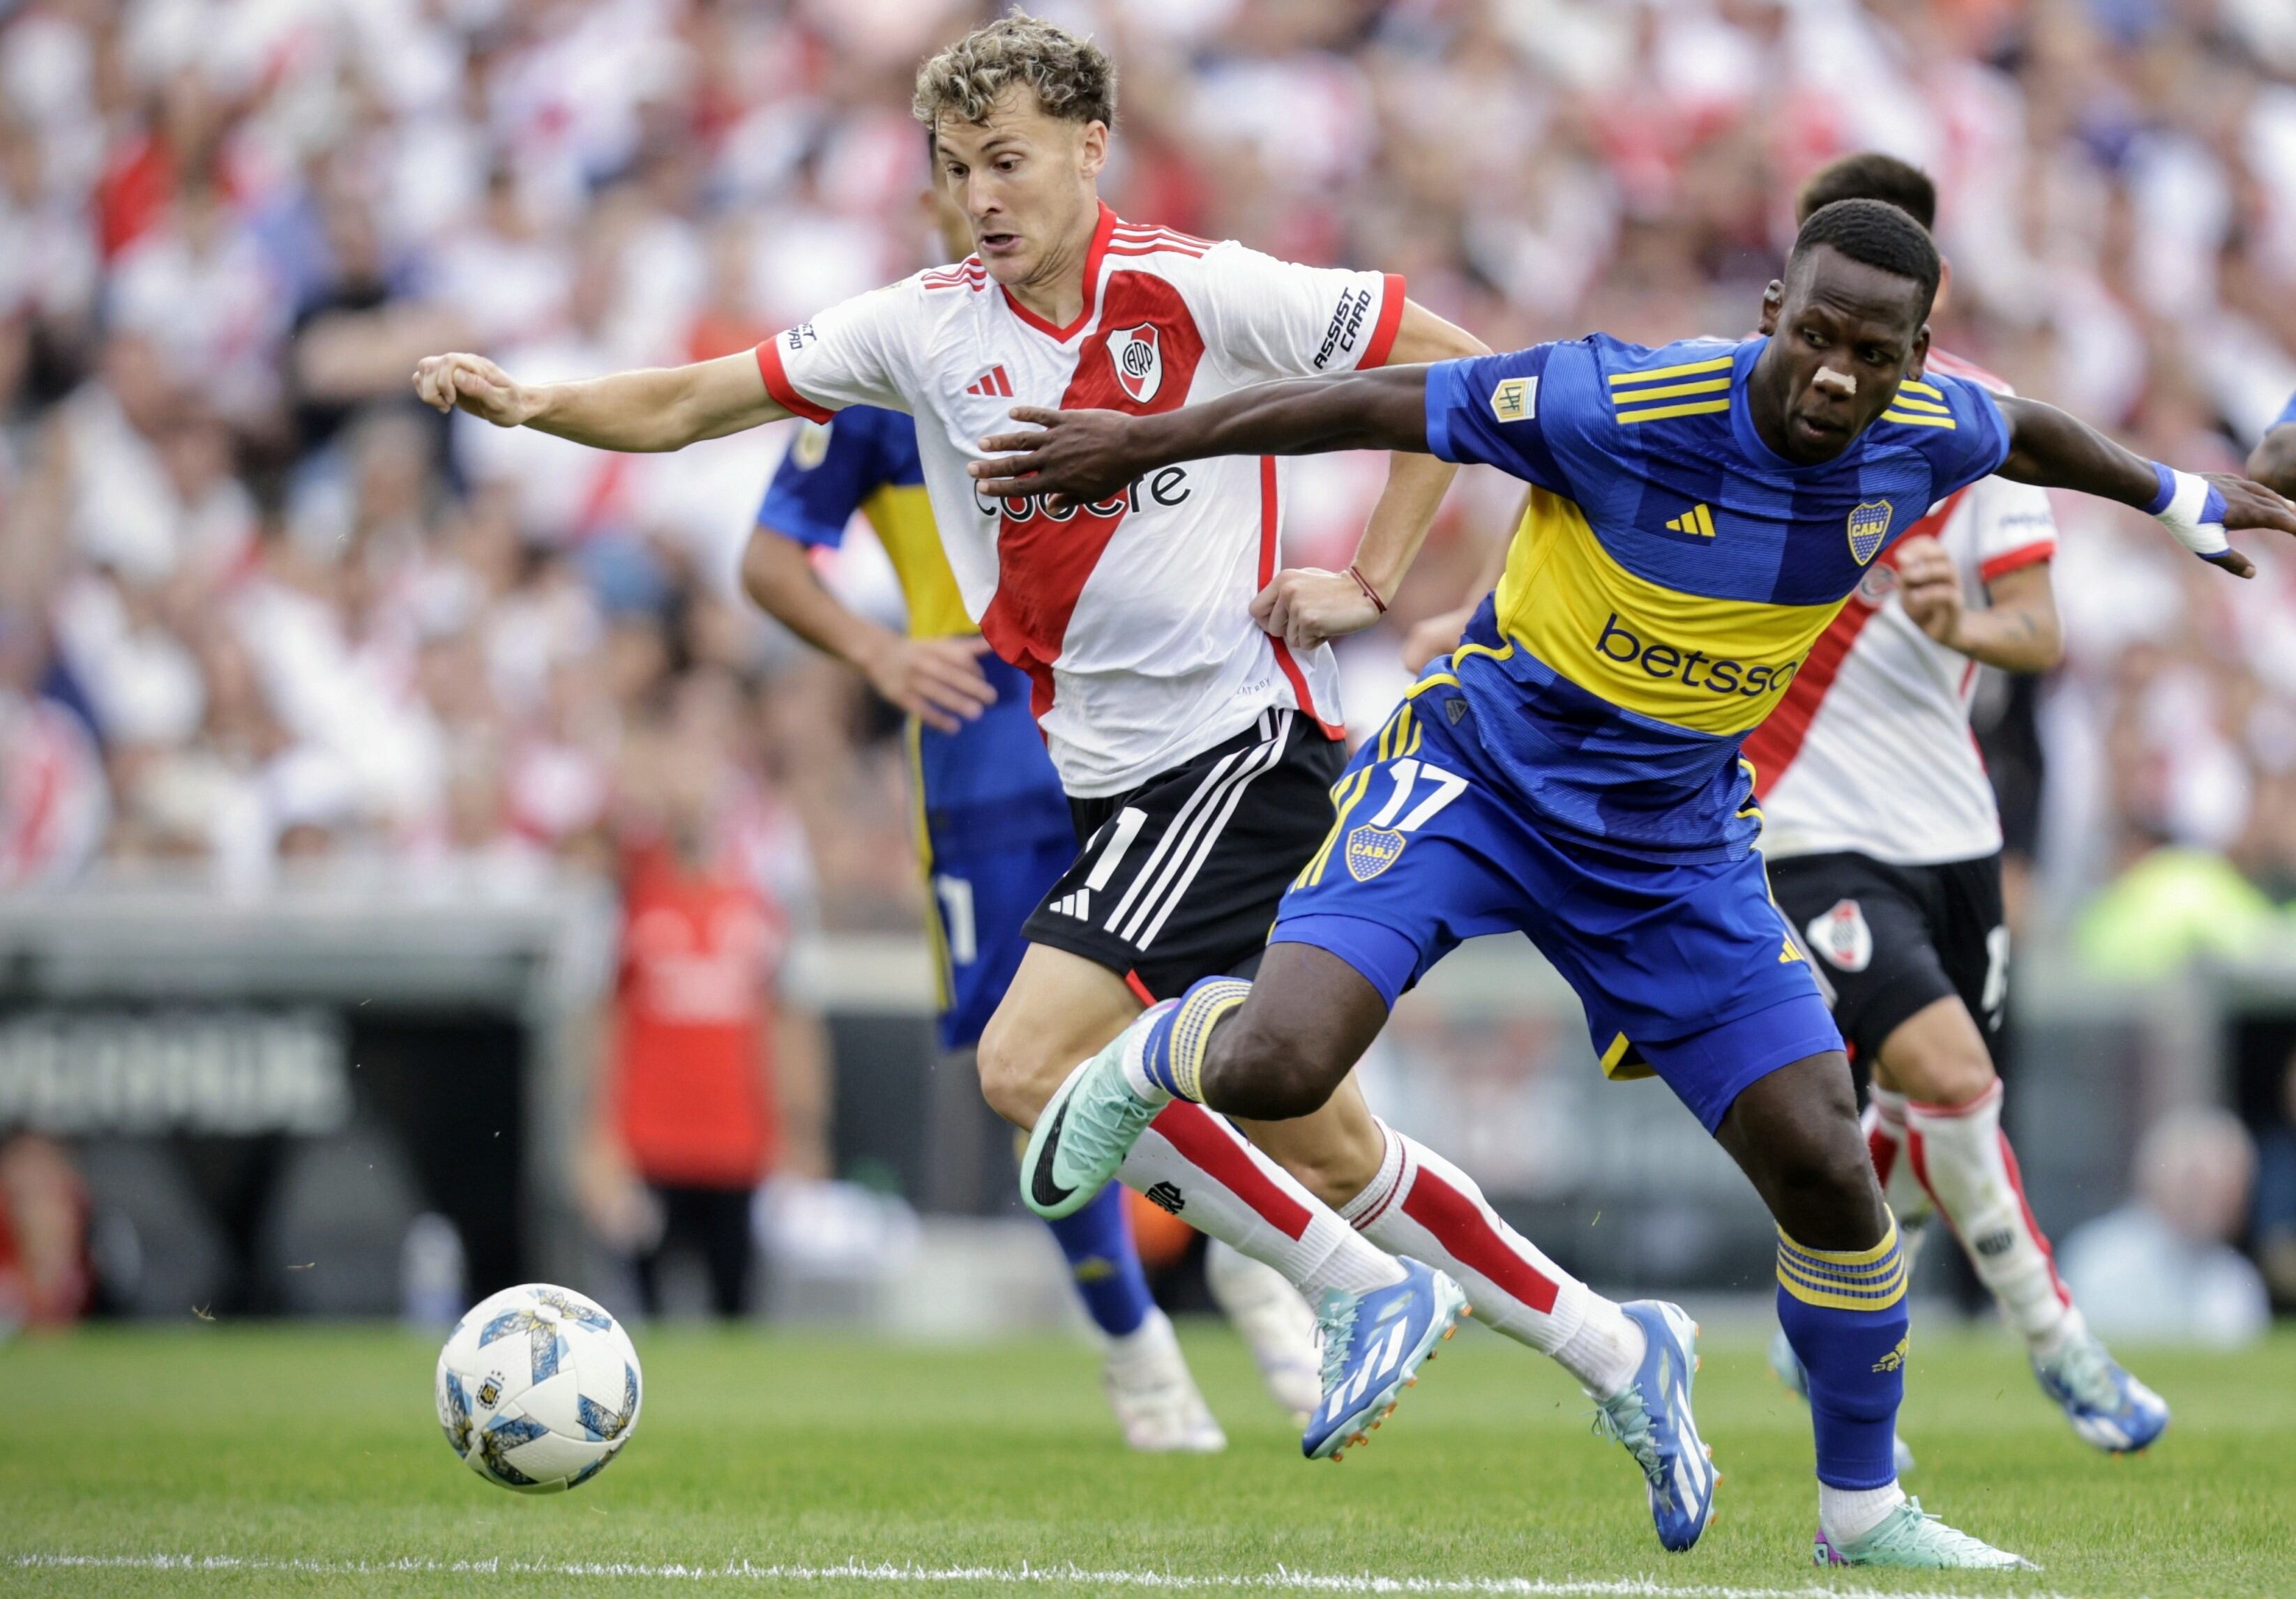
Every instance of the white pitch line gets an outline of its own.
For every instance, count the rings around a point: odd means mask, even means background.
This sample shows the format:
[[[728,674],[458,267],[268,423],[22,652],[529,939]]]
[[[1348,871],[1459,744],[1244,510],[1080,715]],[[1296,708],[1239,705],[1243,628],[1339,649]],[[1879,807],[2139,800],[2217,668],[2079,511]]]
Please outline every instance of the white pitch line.
[[[1072,1584],[1101,1588],[1131,1587],[1169,1592],[1292,1592],[1385,1595],[1455,1595],[1528,1599],[1890,1599],[1885,1590],[1813,1584],[1790,1587],[1660,1583],[1636,1578],[1407,1578],[1309,1573],[1280,1568],[1267,1573],[1191,1575],[1144,1570],[1095,1570],[1068,1565],[931,1567],[910,1563],[849,1562],[827,1565],[732,1562],[718,1565],[611,1562],[454,1561],[418,1557],[357,1561],[181,1554],[106,1555],[22,1553],[8,1559],[18,1569],[291,1573],[332,1577],[397,1574],[631,1578],[642,1580],[896,1584],[963,1583],[1041,1586]],[[2003,1588],[1964,1596],[1923,1589],[1923,1599],[2067,1599],[2063,1595]]]

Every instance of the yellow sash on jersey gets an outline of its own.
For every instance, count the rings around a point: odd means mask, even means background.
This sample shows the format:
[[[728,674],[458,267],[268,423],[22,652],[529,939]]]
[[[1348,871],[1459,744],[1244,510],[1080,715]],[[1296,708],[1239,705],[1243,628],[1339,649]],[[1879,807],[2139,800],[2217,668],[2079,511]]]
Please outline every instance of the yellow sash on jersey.
[[[1513,538],[1495,601],[1501,632],[1575,685],[1623,709],[1687,730],[1718,736],[1738,735],[1758,726],[1776,705],[1814,643],[1842,604],[1793,605],[1710,598],[1668,588],[1626,570],[1608,554],[1576,502],[1536,488],[1528,511]]]
[[[871,495],[860,506],[890,560],[903,591],[908,615],[908,635],[918,638],[964,636],[979,631],[967,613],[941,544],[926,491],[922,485],[886,485]]]

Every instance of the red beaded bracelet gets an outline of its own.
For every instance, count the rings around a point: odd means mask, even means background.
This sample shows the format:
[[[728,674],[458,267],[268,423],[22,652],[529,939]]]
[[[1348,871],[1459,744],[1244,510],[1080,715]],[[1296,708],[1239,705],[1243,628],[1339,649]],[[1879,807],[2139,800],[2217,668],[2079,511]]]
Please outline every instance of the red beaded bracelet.
[[[1351,563],[1346,572],[1355,580],[1365,595],[1374,605],[1378,614],[1384,615],[1389,606],[1381,597],[1374,587],[1362,574],[1356,564]]]

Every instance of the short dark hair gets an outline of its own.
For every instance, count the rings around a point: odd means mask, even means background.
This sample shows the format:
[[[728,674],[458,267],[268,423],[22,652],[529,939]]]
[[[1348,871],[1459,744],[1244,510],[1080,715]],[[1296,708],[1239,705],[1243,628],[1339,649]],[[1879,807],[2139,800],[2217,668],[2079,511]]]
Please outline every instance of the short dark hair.
[[[1908,213],[1926,230],[1935,232],[1936,191],[1933,180],[1914,165],[1879,152],[1858,152],[1835,159],[1810,176],[1800,188],[1797,200],[1797,221],[1806,223],[1814,213],[1834,201],[1855,199],[1877,201],[1894,205]]]
[[[1925,320],[1941,278],[1941,261],[1931,235],[1911,216],[1893,204],[1870,199],[1848,199],[1824,205],[1803,223],[1787,262],[1787,275],[1791,279],[1796,264],[1819,247],[1829,247],[1849,259],[1917,283],[1922,290],[1919,320]]]

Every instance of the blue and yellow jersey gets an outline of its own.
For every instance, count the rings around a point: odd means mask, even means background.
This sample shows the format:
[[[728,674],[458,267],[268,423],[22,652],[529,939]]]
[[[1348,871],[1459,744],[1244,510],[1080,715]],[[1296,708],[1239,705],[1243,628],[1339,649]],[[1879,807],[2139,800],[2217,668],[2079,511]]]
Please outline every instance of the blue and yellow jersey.
[[[1530,510],[1514,536],[1504,576],[1436,682],[1456,680],[1474,710],[1478,737],[1543,817],[1578,834],[1678,861],[1724,860],[1743,851],[1759,827],[1738,743],[1777,704],[1811,647],[1880,552],[1946,495],[1995,471],[2008,452],[2006,423],[1982,387],[1941,374],[1905,383],[1881,418],[1835,461],[1804,467],[1776,455],[1755,432],[1745,384],[1767,340],[1689,340],[1653,348],[1597,336],[1435,365],[1427,379],[1427,443],[1439,457],[1496,465],[1534,485]]]
[[[804,422],[768,488],[757,522],[808,546],[837,547],[855,511],[865,514],[894,568],[906,603],[909,636],[916,638],[959,636],[978,631],[966,613],[939,539],[927,496],[912,417],[876,407],[862,406],[842,410],[830,423]]]

